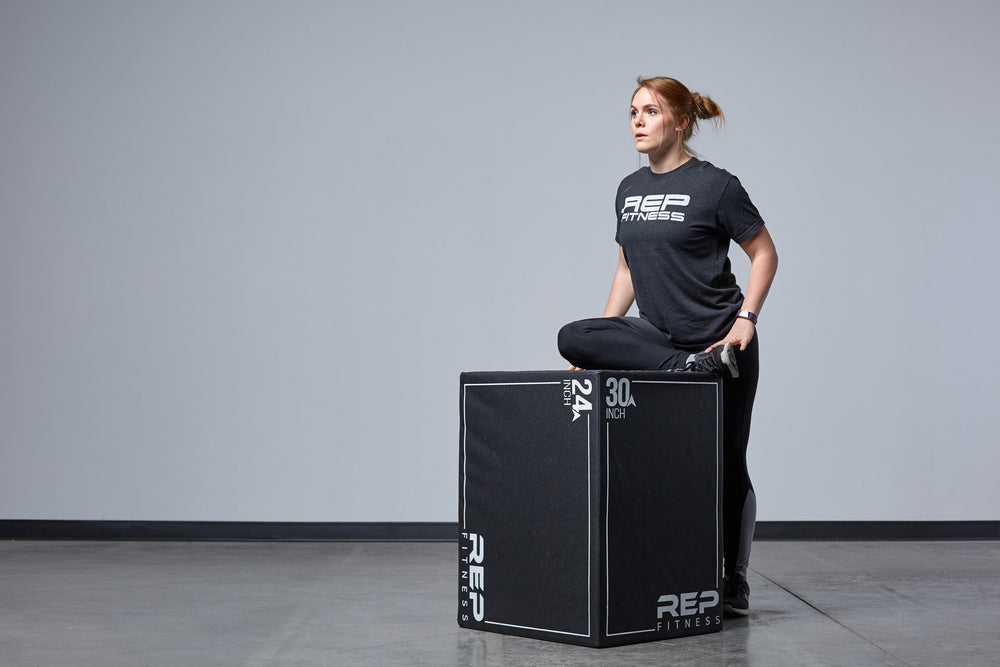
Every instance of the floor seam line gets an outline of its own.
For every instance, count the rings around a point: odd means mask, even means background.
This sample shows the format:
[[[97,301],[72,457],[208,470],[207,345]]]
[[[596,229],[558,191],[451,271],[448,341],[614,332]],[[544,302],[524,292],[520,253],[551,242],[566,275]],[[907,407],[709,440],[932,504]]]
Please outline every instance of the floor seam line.
[[[767,581],[776,586],[841,627],[850,632],[884,653],[907,667],[911,667],[909,664],[891,652],[857,631],[853,628],[843,623],[822,609],[803,597],[759,571],[752,568],[747,568]]]

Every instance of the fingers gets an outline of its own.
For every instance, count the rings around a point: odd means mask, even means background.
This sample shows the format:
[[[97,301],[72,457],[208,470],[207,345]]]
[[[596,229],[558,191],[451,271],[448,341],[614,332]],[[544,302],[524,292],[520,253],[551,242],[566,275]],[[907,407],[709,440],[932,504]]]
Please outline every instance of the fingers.
[[[749,343],[749,340],[734,337],[730,338],[727,338],[712,344],[704,352],[709,352],[715,348],[729,343],[741,351],[744,351]]]
[[[740,351],[744,351],[749,341],[740,338],[736,338],[728,341],[730,343],[736,348]]]

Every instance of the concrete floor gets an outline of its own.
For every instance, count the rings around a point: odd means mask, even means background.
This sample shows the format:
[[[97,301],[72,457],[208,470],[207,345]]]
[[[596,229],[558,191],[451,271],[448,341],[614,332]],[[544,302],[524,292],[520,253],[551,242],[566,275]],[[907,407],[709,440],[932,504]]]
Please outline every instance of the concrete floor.
[[[282,543],[0,542],[0,665],[690,665],[995,665],[1000,663],[1000,542],[772,542],[756,543],[751,564],[752,612],[749,618],[727,622],[723,632],[618,648],[593,649],[461,629],[455,624],[457,548],[453,543]]]

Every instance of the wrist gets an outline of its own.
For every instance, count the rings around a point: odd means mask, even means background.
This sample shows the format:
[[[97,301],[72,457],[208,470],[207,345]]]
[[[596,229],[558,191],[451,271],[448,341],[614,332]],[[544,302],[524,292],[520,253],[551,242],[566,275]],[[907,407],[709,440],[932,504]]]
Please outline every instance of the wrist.
[[[749,310],[740,310],[737,315],[738,318],[742,318],[750,321],[756,326],[758,318],[757,314]]]

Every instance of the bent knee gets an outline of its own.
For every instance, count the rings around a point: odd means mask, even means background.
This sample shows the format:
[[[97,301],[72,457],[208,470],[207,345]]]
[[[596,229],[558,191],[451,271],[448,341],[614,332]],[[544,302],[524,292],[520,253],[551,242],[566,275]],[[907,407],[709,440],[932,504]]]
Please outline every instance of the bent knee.
[[[558,331],[557,342],[560,354],[572,362],[571,356],[579,349],[580,339],[585,335],[580,321],[575,321],[565,325]]]
[[[558,349],[563,357],[577,365],[588,358],[594,345],[591,335],[593,319],[585,319],[568,323],[561,328],[558,334]]]

